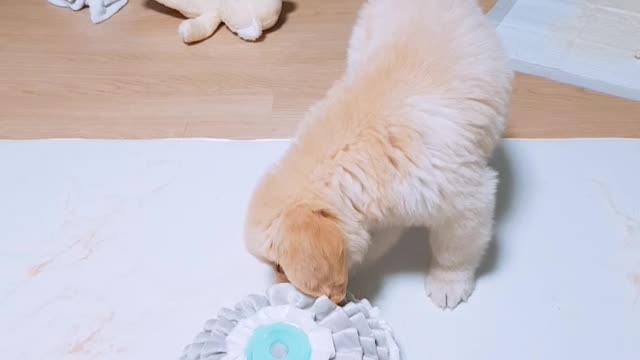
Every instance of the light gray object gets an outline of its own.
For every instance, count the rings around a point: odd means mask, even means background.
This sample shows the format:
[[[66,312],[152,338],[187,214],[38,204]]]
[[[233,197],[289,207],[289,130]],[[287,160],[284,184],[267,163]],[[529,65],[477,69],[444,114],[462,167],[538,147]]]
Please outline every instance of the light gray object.
[[[266,296],[258,295],[250,295],[230,309],[225,307],[219,311],[217,318],[209,320],[204,324],[204,330],[196,336],[194,342],[186,347],[180,360],[247,360],[247,349],[251,345],[257,330],[283,324],[302,331],[306,336],[311,349],[308,360],[400,360],[400,350],[387,323],[379,317],[379,310],[371,305],[367,300],[358,300],[353,299],[344,306],[336,306],[325,296],[314,299],[303,294],[289,284],[277,284],[268,289]],[[304,360],[287,357],[288,349],[280,343],[271,346],[271,359]],[[255,356],[261,360],[266,357]]]
[[[94,24],[100,23],[110,18],[128,3],[128,0],[48,0],[50,4],[60,7],[66,7],[76,11],[80,10],[86,6],[89,7],[89,11],[91,20]]]

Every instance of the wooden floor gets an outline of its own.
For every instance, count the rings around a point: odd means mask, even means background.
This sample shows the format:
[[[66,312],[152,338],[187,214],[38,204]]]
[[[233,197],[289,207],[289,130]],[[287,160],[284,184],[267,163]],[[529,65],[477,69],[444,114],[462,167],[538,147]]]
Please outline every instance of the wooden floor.
[[[319,98],[343,70],[347,40],[361,0],[298,0],[285,2],[282,24],[258,43],[245,43],[222,27],[210,40],[191,46],[182,44],[176,33],[181,16],[150,0],[133,0],[115,17],[100,25],[91,25],[87,9],[79,12],[54,7],[43,0],[25,0],[0,2],[0,138],[11,139],[49,138],[53,137],[114,138],[214,137],[223,138],[288,138],[310,103]],[[518,75],[508,137],[640,137],[640,104],[598,94],[526,75]],[[481,1],[487,9],[493,0]]]

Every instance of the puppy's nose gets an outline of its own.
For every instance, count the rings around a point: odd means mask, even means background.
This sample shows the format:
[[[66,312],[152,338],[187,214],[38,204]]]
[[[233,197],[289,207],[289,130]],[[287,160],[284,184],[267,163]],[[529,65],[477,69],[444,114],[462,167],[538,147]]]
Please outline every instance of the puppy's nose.
[[[338,304],[342,303],[345,300],[346,296],[347,295],[341,294],[334,294],[330,296],[330,299],[333,303]]]
[[[328,296],[330,300],[336,304],[339,304],[345,300],[346,296],[346,287],[333,287],[331,288],[326,288],[324,289],[324,293]]]

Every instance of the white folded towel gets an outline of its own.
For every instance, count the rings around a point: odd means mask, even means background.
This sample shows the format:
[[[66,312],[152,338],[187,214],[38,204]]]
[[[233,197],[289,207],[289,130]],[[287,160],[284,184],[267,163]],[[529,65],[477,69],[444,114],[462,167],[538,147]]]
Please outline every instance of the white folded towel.
[[[129,2],[126,0],[48,0],[49,3],[56,6],[69,8],[75,11],[77,11],[87,6],[89,7],[91,21],[95,24],[103,22],[111,17]]]

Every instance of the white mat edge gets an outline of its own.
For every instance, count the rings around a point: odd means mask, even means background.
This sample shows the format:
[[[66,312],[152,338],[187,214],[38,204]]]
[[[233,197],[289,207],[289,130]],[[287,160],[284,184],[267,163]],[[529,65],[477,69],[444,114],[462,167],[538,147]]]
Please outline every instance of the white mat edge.
[[[618,97],[634,101],[640,101],[640,90],[633,89],[608,83],[601,80],[585,77],[570,73],[557,69],[527,62],[521,60],[510,58],[511,63],[515,71],[541,77],[561,83],[576,86],[591,91],[597,92],[606,95]],[[512,9],[515,4],[518,0],[497,0],[493,7],[486,15],[497,28]]]
[[[640,90],[637,90],[609,83],[596,79],[585,77],[570,73],[557,69],[536,64],[530,63],[512,58],[510,60],[514,70],[518,72],[524,73],[544,78],[554,81],[579,87],[591,91],[635,101],[640,101]]]

